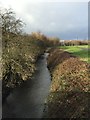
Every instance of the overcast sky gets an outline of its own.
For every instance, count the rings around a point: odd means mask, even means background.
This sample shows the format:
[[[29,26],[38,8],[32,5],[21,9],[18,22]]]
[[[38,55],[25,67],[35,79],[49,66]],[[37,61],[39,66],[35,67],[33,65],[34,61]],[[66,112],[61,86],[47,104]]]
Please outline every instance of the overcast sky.
[[[17,17],[21,18],[26,24],[25,28],[24,29],[26,32],[31,33],[33,30],[33,32],[40,31],[45,34],[49,36],[53,36],[58,37],[62,39],[86,39],[88,35],[88,0],[72,0],[72,2],[69,1],[71,0],[63,0],[63,2],[60,1],[62,0],[0,0],[0,6],[6,8],[12,8],[15,12],[17,15]]]

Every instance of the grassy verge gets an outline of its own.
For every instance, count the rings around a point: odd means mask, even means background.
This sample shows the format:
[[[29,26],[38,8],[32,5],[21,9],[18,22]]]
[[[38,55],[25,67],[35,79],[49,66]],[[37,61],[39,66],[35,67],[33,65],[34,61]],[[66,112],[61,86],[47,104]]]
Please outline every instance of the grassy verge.
[[[65,49],[63,50],[67,51],[80,58],[81,60],[86,61],[90,63],[90,57],[89,53],[90,49],[88,49],[88,45],[83,45],[81,46],[60,46],[60,49]]]

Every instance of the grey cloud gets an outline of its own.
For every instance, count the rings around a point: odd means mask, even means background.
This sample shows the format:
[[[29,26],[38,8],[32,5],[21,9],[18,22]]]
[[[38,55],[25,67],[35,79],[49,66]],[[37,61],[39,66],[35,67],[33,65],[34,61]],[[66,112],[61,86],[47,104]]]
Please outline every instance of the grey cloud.
[[[18,6],[17,3],[18,0],[13,0],[14,2],[13,4],[12,0],[4,0],[7,1],[6,4],[10,2],[11,5],[14,9],[16,13],[26,24],[26,26],[24,30],[29,33],[33,31],[37,31],[39,30],[44,33],[50,36],[57,36],[63,39],[74,39],[76,35],[77,34],[79,38],[83,38],[87,37],[88,19],[88,3],[82,2],[72,2],[74,3],[66,2],[61,3],[59,2],[49,2],[49,0],[46,1],[48,2],[43,1],[45,2],[29,2],[32,0],[28,0],[21,2],[19,0]],[[21,3],[21,7],[20,5]]]
[[[37,31],[39,30],[49,35],[58,35],[59,32],[63,38],[67,38],[63,36],[67,36],[69,38],[67,39],[74,38],[77,33],[79,37],[82,38],[86,37],[87,36],[86,32],[87,33],[88,21],[87,3],[58,3],[44,2],[46,3],[41,3],[33,4],[35,3],[29,4],[28,4],[25,10],[27,10],[24,12],[28,13],[25,15],[32,15],[34,21],[30,23],[30,21],[27,22],[30,27],[27,27],[27,31]],[[78,34],[77,32],[78,30]],[[85,29],[82,29],[83,28]]]

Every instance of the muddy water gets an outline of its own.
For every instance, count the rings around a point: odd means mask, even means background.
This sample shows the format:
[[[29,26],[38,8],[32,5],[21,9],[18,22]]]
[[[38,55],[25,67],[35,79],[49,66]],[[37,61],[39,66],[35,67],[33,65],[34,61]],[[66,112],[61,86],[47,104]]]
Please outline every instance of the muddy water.
[[[29,80],[22,85],[21,87],[15,88],[13,92],[9,95],[6,102],[4,103],[3,108],[2,115],[3,113],[3,118],[42,118],[43,114],[45,100],[49,92],[50,80],[50,74],[47,68],[47,63],[46,59],[47,57],[47,53],[45,53],[45,55],[41,56],[43,57],[39,59],[37,65],[37,70],[34,75],[32,79],[33,80]]]

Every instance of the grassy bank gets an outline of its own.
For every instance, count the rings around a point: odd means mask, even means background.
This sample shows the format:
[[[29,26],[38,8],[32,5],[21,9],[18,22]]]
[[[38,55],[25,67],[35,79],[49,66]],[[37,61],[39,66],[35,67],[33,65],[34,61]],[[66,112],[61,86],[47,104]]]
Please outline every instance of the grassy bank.
[[[78,57],[82,60],[85,61],[90,62],[90,54],[89,56],[90,49],[88,49],[88,45],[81,45],[77,46],[60,46],[60,49],[62,49],[69,52]]]
[[[80,118],[80,119],[84,118],[88,119],[89,116],[88,111],[89,113],[88,103],[89,91],[90,93],[89,84],[90,84],[89,77],[88,72],[89,74],[90,65],[86,62],[82,61],[78,58],[71,54],[66,51],[65,51],[58,49],[52,49],[48,57],[48,67],[50,70],[52,76],[52,80],[50,90],[50,92],[47,99],[47,103],[46,103],[48,110],[48,114],[47,112],[46,117],[53,118],[70,118],[68,119],[75,118]]]

